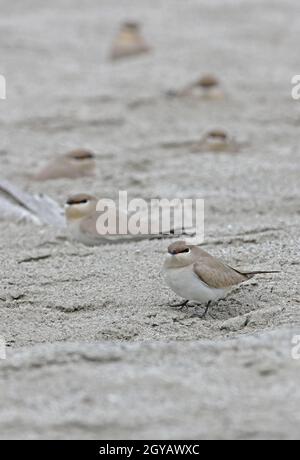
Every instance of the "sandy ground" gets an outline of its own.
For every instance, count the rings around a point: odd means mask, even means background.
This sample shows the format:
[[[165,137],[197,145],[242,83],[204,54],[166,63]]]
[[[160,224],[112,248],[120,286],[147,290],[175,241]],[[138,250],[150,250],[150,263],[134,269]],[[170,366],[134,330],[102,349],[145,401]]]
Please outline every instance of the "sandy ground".
[[[91,248],[68,242],[63,231],[0,221],[1,240],[0,331],[9,344],[7,361],[0,361],[0,438],[159,438],[163,439],[214,438],[271,438],[290,439],[299,437],[299,361],[291,359],[292,337],[300,334],[299,243],[300,207],[300,175],[299,148],[300,104],[291,98],[291,77],[297,73],[300,6],[298,1],[208,0],[152,0],[101,1],[57,0],[46,6],[35,0],[9,2],[1,1],[0,27],[0,74],[6,75],[8,99],[0,102],[1,175],[34,192],[43,191],[63,204],[69,193],[87,191],[102,197],[115,198],[119,190],[127,190],[130,197],[200,197],[206,199],[206,249],[237,267],[259,269],[281,269],[280,275],[265,275],[250,281],[212,309],[205,320],[192,316],[193,310],[180,312],[170,309],[169,304],[178,299],[163,283],[161,269],[168,241],[156,241]],[[53,156],[80,145],[97,151],[97,179],[61,180],[40,184],[30,182],[26,176]],[[138,19],[154,52],[147,56],[112,64],[106,60],[110,45],[121,20]],[[163,143],[195,140],[211,127],[222,127],[246,145],[236,154],[191,153],[184,147],[164,149]],[[227,98],[214,102],[165,98],[165,90],[180,88],[206,72],[214,72],[223,82]]]

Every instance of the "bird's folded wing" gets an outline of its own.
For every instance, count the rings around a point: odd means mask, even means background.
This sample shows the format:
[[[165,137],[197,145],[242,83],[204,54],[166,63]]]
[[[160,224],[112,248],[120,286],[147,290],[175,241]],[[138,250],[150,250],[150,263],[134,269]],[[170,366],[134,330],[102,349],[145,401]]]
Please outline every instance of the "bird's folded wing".
[[[80,224],[80,229],[83,235],[87,237],[92,239],[94,244],[99,245],[106,243],[111,241],[117,243],[131,238],[131,235],[119,235],[118,230],[119,221],[118,223],[119,215],[118,211],[115,215],[114,209],[112,209],[112,213],[108,216],[107,214],[103,215],[99,212],[95,212],[91,215],[82,220]]]
[[[211,288],[222,289],[230,288],[232,286],[239,284],[248,280],[249,278],[248,276],[243,274],[224,264],[220,261],[212,257],[213,258],[205,258],[203,262],[196,262],[193,267],[194,273],[206,284]]]
[[[138,241],[142,239],[147,239],[152,237],[148,233],[135,235],[131,234],[127,229],[128,215],[118,210],[115,212],[113,208],[110,215],[103,216],[100,212],[96,212],[82,221],[80,225],[80,229],[83,234],[93,239],[96,245],[111,241],[115,243],[118,243],[126,241]],[[121,226],[125,228],[125,232],[120,231],[120,219],[124,219]]]

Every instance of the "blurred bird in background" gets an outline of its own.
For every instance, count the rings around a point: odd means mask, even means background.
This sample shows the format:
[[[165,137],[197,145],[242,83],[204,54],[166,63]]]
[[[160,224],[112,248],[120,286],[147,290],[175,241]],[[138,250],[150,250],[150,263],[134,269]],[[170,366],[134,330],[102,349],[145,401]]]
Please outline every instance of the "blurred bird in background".
[[[61,178],[76,179],[82,177],[91,177],[95,175],[96,164],[94,152],[84,149],[76,149],[50,160],[37,174],[33,176],[33,180],[42,181],[53,180]]]
[[[143,37],[141,32],[139,23],[135,22],[126,22],[122,24],[117,36],[114,41],[112,47],[110,54],[110,60],[116,60],[126,58],[143,54],[149,52],[150,48]]]

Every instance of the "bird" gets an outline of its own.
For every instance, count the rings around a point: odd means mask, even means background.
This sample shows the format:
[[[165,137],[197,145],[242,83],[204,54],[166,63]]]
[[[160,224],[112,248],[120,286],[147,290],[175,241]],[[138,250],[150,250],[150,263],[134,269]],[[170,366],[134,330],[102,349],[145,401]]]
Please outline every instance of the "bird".
[[[238,142],[225,131],[221,129],[214,129],[205,133],[201,138],[197,140],[171,141],[161,143],[160,146],[165,149],[185,148],[188,149],[190,153],[236,153],[245,144]]]
[[[191,148],[191,152],[197,153],[198,152],[216,152],[214,153],[223,152],[230,152],[235,153],[238,149],[238,143],[225,131],[221,129],[213,129],[204,134],[199,143],[194,143]]]
[[[221,86],[220,82],[215,76],[210,74],[206,74],[201,77],[196,81],[186,86],[182,89],[178,90],[171,90],[167,92],[167,96],[176,97],[189,97],[193,98],[198,99],[216,100],[224,98],[224,92]]]
[[[83,177],[91,177],[95,175],[96,163],[95,158],[95,154],[89,150],[83,149],[75,149],[63,155],[55,157],[36,174],[32,177],[35,181],[42,181],[53,180],[62,178],[75,179]]]
[[[42,194],[32,195],[18,187],[9,181],[0,178],[0,220],[31,223],[38,225],[47,224],[59,228],[65,227],[65,222],[63,208],[51,198],[49,196]]]
[[[121,26],[117,36],[113,43],[112,48],[110,52],[110,60],[117,60],[139,55],[147,53],[150,51],[150,48],[143,37],[141,33],[140,27],[139,23],[135,22],[124,22]]]
[[[172,306],[182,308],[192,302],[206,305],[205,311],[203,317],[205,317],[212,303],[225,298],[226,296],[233,287],[238,286],[256,276],[254,275],[280,273],[277,271],[262,271],[242,272],[235,269],[209,254],[197,245],[188,244],[184,241],[177,241],[168,246],[168,253],[164,263],[163,269],[167,285],[179,296],[186,300],[182,303]]]
[[[191,228],[186,230],[182,228],[173,229],[167,228],[156,233],[151,233],[149,229],[149,214],[146,207],[140,220],[146,223],[147,230],[136,233],[127,230],[127,226],[132,214],[115,206],[110,200],[104,200],[105,205],[109,208],[108,212],[111,218],[99,224],[99,220],[101,213],[96,209],[99,202],[95,196],[85,193],[81,193],[70,196],[67,200],[65,206],[65,214],[68,233],[70,239],[77,241],[87,246],[97,246],[109,243],[120,243],[132,241],[139,241],[143,239],[153,239],[177,235],[193,235],[195,229]],[[124,232],[119,231],[121,224],[123,228],[125,223],[126,229]]]
[[[215,76],[208,74],[198,79],[197,81],[189,85],[178,93],[181,96],[191,96],[196,98],[211,99],[222,99],[224,96],[224,94],[219,81]]]

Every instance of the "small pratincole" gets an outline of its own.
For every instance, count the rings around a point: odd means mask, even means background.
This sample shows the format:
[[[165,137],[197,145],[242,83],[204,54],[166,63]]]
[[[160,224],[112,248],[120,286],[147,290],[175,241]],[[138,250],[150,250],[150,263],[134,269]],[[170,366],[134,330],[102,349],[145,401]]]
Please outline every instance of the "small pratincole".
[[[224,130],[218,129],[213,129],[215,130],[208,131],[202,138],[198,145],[195,144],[192,148],[192,152],[206,152],[204,151],[211,152],[236,152],[238,149],[238,145],[236,141],[227,134]]]
[[[38,181],[42,181],[53,180],[62,178],[75,179],[83,177],[90,177],[95,175],[96,164],[94,152],[84,149],[75,149],[63,155],[54,158],[39,171],[33,178]]]
[[[187,97],[191,98],[198,99],[216,100],[224,98],[224,92],[218,79],[212,75],[208,74],[203,76],[196,81],[177,91],[171,90],[167,92],[167,95],[173,97]]]
[[[125,210],[120,209],[111,202],[111,206],[105,199],[106,216],[103,217],[103,213],[97,211],[97,198],[88,194],[78,194],[70,197],[65,204],[65,215],[70,238],[78,241],[87,246],[96,246],[111,243],[120,243],[132,241],[139,241],[143,239],[153,239],[167,237],[174,237],[174,235],[189,235],[194,234],[194,228],[188,229],[176,228],[175,225],[170,228],[159,227],[158,233],[151,233],[149,229],[149,224],[155,223],[154,219],[149,221],[149,215],[146,208],[144,214],[139,216],[139,221],[148,223],[145,227],[149,232],[130,233],[127,229],[124,233],[119,232],[120,222],[122,222],[122,228],[127,225],[133,215]],[[102,217],[100,222],[100,215]]]
[[[139,24],[135,22],[127,22],[122,24],[119,32],[113,44],[110,54],[110,60],[116,60],[146,53],[150,51],[150,47],[148,46],[141,33]]]
[[[182,303],[173,307],[184,307],[190,301],[206,305],[204,317],[212,303],[226,297],[232,287],[242,284],[258,274],[278,273],[278,271],[265,271],[241,272],[232,268],[216,258],[212,256],[197,246],[187,244],[183,241],[179,241],[170,245],[168,249],[168,254],[164,264],[164,272],[167,284],[177,295],[186,300]]]
[[[207,132],[198,140],[175,141],[167,142],[162,143],[161,146],[166,149],[184,148],[188,149],[192,153],[236,153],[240,151],[247,143],[238,141],[233,137],[228,134],[224,130],[220,129],[215,129]]]
[[[210,99],[221,99],[224,97],[224,93],[221,87],[220,83],[218,79],[212,75],[205,75],[199,79],[199,80],[192,84],[187,87],[180,92],[179,91],[179,95],[184,96],[189,96],[197,98]]]

